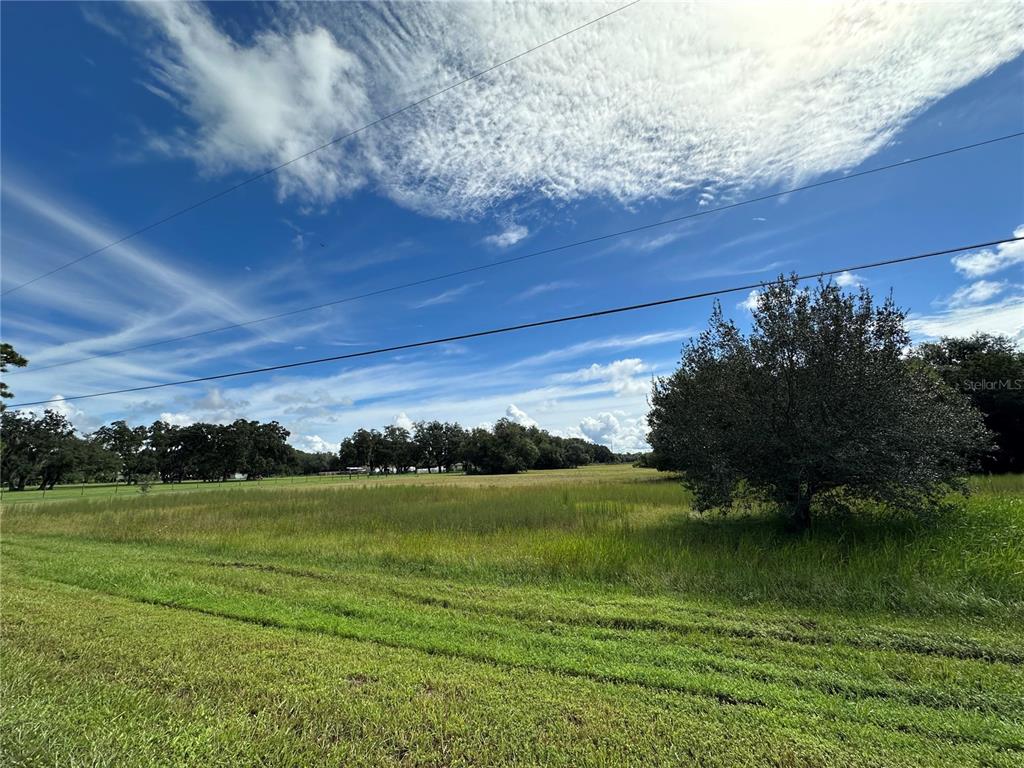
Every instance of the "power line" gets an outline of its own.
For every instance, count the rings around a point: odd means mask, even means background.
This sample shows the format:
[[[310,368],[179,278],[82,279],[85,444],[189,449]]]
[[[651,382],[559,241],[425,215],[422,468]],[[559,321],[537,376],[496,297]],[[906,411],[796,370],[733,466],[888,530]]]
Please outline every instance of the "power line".
[[[406,343],[339,355],[226,373],[68,397],[14,404],[11,409],[94,398],[232,378],[377,355],[478,338],[575,321],[595,318],[738,292],[762,288],[769,283],[763,281],[753,283],[601,310],[445,337]],[[835,275],[849,271],[859,271],[915,261],[1024,240],[1024,235],[946,249],[795,276],[799,281]]]
[[[1024,136],[1024,131],[1013,133],[921,156],[751,198],[736,202],[702,210],[539,250],[497,261],[427,277],[333,300],[180,336],[96,354],[35,368],[36,372],[141,350],[192,339],[368,298],[523,261],[552,253],[644,231],[800,192],[923,162],[1017,138]]]
[[[306,152],[223,189],[207,197],[179,209],[168,215],[72,260],[4,291],[0,295],[5,296],[138,236],[252,183],[271,175],[303,159],[346,140],[401,114],[416,108],[433,99],[532,53],[637,4],[641,0],[634,0],[628,3],[536,45],[498,63],[470,75],[403,107],[381,116],[347,133],[338,136]]]

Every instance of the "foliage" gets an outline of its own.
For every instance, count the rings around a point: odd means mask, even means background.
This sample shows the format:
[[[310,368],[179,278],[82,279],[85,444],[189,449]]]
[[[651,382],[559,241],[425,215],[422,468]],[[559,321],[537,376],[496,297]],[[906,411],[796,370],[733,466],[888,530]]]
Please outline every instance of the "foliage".
[[[121,460],[120,474],[127,483],[133,483],[137,475],[147,470],[151,463],[151,455],[143,452],[150,432],[144,426],[130,427],[125,420],[118,420],[97,430],[93,436],[104,448],[117,454]]]
[[[254,421],[239,420],[227,425],[199,423],[181,427],[157,421],[150,427],[130,426],[123,419],[104,426],[88,437],[78,437],[65,416],[47,410],[41,418],[27,412],[5,412],[1,415],[4,452],[0,460],[0,475],[10,490],[22,490],[30,483],[39,483],[41,488],[52,488],[58,481],[105,482],[120,480],[133,485],[141,478],[157,475],[163,483],[181,482],[187,479],[210,481],[225,480],[237,473],[253,479],[297,467],[296,451],[287,444],[288,431],[276,422],[264,424]]]
[[[436,467],[438,471],[451,471],[461,460],[463,446],[467,438],[467,433],[458,423],[434,421],[415,423],[413,437],[420,463],[430,468]]]
[[[0,342],[0,375],[6,374],[11,366],[16,367],[26,367],[29,361],[21,355],[14,349],[12,345],[6,342]],[[13,398],[13,393],[4,380],[0,379],[0,411],[4,411],[6,406],[3,400]]]
[[[530,437],[526,427],[505,418],[498,420],[491,431],[481,428],[472,430],[465,444],[463,458],[467,471],[471,473],[488,474],[505,474],[521,472],[533,467],[542,453]]]
[[[336,472],[345,469],[337,453],[325,452],[310,453],[293,448],[290,469],[292,473],[299,475],[313,475],[321,473]]]
[[[986,426],[995,434],[996,451],[982,456],[982,467],[985,471],[999,473],[1024,472],[1024,354],[1009,337],[978,333],[968,338],[946,337],[935,343],[922,344],[915,351],[916,356],[935,367],[948,385],[966,394],[974,405],[984,416]]]
[[[462,464],[472,474],[509,474],[534,469],[557,469],[583,466],[594,462],[609,463],[615,461],[615,455],[605,446],[593,444],[579,438],[565,438],[552,434],[535,426],[525,427],[508,419],[500,419],[491,430],[481,427],[468,431],[456,423],[433,421],[416,423],[411,434],[403,428],[392,425],[382,431],[361,429],[342,441],[339,456],[343,466],[365,468],[372,473],[404,472],[417,467],[449,471]]]
[[[795,280],[780,279],[762,291],[754,316],[752,334],[745,338],[716,304],[708,329],[685,349],[679,370],[655,382],[651,403],[649,439],[660,467],[683,472],[699,509],[724,508],[741,498],[770,500],[787,512],[796,527],[810,526],[813,503],[823,496],[884,502],[898,508],[925,509],[967,472],[974,457],[989,445],[980,416],[962,395],[945,384],[933,370],[904,356],[909,342],[902,313],[889,298],[877,308],[866,288],[851,296],[832,283],[820,283],[814,291],[799,290]]]
[[[218,482],[241,476],[250,479],[286,474],[316,474],[342,471],[347,467],[362,467],[372,474],[406,473],[422,466],[450,471],[466,462],[477,473],[508,473],[534,468],[566,468],[615,459],[610,450],[575,438],[561,438],[534,427],[527,428],[506,420],[500,421],[484,443],[470,441],[467,433],[458,423],[420,422],[411,431],[393,424],[381,431],[361,429],[342,441],[339,453],[309,454],[286,444],[290,433],[277,422],[264,423],[242,419],[224,425],[199,422],[182,427],[158,420],[148,427],[119,420],[99,428],[91,435],[79,437],[65,417],[51,411],[38,418],[30,413],[4,413],[2,427],[4,446],[0,476],[10,490],[23,490],[31,484],[50,489],[58,482],[123,482],[136,485],[141,477],[155,475],[164,485],[189,481]],[[486,450],[474,454],[475,462],[466,458],[470,445]]]
[[[7,485],[9,490],[24,490],[27,484],[37,483],[40,489],[52,488],[71,468],[76,457],[81,454],[80,441],[74,434],[73,428],[63,415],[48,409],[39,417],[28,411],[4,411],[0,416],[0,437],[2,437],[3,449],[0,453],[0,481]]]

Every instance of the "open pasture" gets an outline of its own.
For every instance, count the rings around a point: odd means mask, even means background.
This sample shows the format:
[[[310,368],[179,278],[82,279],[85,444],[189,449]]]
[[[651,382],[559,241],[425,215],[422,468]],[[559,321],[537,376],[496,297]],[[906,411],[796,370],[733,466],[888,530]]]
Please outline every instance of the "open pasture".
[[[820,766],[1019,765],[1024,756],[1024,485],[1020,477],[977,480],[972,495],[927,524],[898,519],[824,520],[811,534],[792,536],[777,521],[754,513],[733,518],[697,517],[680,485],[651,472],[619,466],[498,478],[425,476],[302,486],[283,482],[231,487],[223,493],[158,493],[6,505],[3,517],[2,747],[4,764],[17,765],[735,765]]]

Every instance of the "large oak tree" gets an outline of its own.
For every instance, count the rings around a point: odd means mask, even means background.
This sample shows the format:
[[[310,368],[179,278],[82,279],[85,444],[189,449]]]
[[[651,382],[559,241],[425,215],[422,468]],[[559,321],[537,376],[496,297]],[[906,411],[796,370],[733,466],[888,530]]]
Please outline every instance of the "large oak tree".
[[[816,501],[824,494],[872,500],[907,508],[922,508],[955,485],[990,441],[980,416],[962,394],[947,386],[931,367],[905,354],[910,342],[903,312],[889,299],[877,306],[866,288],[850,295],[831,283],[819,283],[815,290],[800,289],[794,279],[779,279],[760,294],[750,334],[745,336],[716,306],[707,329],[684,350],[678,371],[655,382],[651,402],[649,439],[662,468],[681,471],[699,509],[725,508],[741,497],[767,499],[786,512],[797,528],[809,527]]]

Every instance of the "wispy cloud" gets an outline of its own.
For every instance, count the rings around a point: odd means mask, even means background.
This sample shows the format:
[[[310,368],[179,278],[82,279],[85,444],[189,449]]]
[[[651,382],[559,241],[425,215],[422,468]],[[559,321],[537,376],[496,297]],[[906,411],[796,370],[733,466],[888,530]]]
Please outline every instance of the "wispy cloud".
[[[523,301],[547,293],[578,287],[579,283],[572,281],[553,281],[545,283],[537,284],[519,293],[512,297],[512,301]]]
[[[688,339],[698,332],[694,329],[679,329],[629,336],[613,336],[585,341],[524,358],[510,366],[516,368],[546,365],[557,361],[570,360],[595,353],[616,350],[634,350],[646,347],[677,342]]]
[[[315,333],[328,322],[321,315],[294,322],[272,322],[230,332],[135,351],[123,356],[105,356],[67,368],[44,369],[49,365],[155,342],[245,320],[260,312],[267,290],[276,283],[263,274],[232,282],[227,288],[215,288],[205,280],[199,270],[174,267],[174,255],[156,251],[139,240],[112,247],[91,262],[88,269],[66,270],[25,288],[4,302],[4,337],[30,358],[30,366],[11,377],[18,399],[27,400],[153,383],[192,375],[202,363],[214,360],[246,361],[246,355],[261,349],[265,360],[268,348]],[[14,283],[38,274],[41,268],[62,264],[72,255],[103,245],[116,238],[116,229],[98,221],[95,216],[24,183],[18,178],[6,178],[2,191],[7,214],[4,232],[4,279]]]
[[[475,282],[447,290],[420,301],[410,304],[411,308],[416,309],[420,309],[453,302],[465,294],[482,285],[482,282]]]
[[[1000,301],[968,306],[955,307],[943,312],[929,315],[913,314],[908,318],[907,327],[916,338],[939,338],[945,336],[967,336],[980,332],[1006,335],[1015,340],[1020,346],[1024,346],[1024,295],[1008,296]]]
[[[567,202],[593,196],[632,202],[698,191],[705,202],[744,187],[807,178],[856,165],[882,147],[920,110],[1021,53],[1024,7],[1017,3],[986,3],[967,12],[950,5],[639,5],[421,106],[415,120],[396,120],[288,166],[275,176],[282,195],[322,204],[369,183],[401,204],[443,216],[473,216],[528,193]],[[275,165],[408,101],[410,93],[423,93],[425,79],[442,84],[593,17],[593,7],[573,4],[537,5],[526,14],[515,3],[413,4],[380,8],[341,4],[305,4],[281,10],[271,26],[241,42],[229,36],[200,5],[144,3],[136,8],[161,35],[157,45],[143,35],[152,64],[148,80],[181,102],[191,129],[162,139],[161,149],[192,158],[204,172],[217,174],[240,168],[252,171]],[[770,130],[764,120],[736,120],[733,111],[716,108],[726,92],[748,115],[772,115]],[[628,41],[643,38],[649,55],[638,56]],[[738,47],[755,66],[734,66]],[[658,89],[636,89],[638,80],[661,82]],[[942,46],[920,43],[942,37]]]

